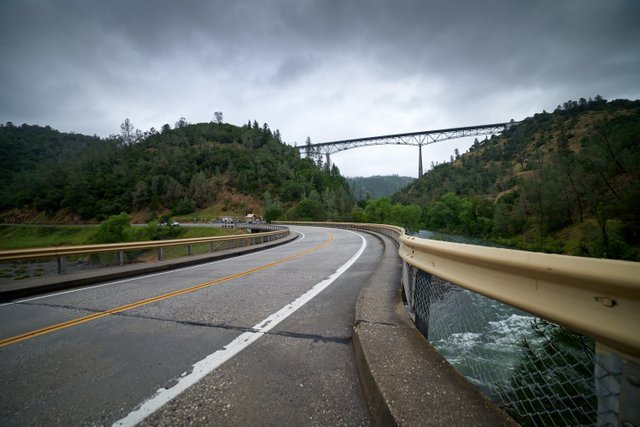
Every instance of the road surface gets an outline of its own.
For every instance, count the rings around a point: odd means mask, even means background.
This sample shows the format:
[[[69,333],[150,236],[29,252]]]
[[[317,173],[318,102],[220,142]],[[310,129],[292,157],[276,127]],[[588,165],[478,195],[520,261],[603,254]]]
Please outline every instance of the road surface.
[[[382,244],[372,235],[343,230],[292,226],[302,236],[291,244],[241,257],[29,299],[0,305],[0,417],[2,425],[339,425],[370,425],[354,366],[351,336],[356,298],[382,256]]]

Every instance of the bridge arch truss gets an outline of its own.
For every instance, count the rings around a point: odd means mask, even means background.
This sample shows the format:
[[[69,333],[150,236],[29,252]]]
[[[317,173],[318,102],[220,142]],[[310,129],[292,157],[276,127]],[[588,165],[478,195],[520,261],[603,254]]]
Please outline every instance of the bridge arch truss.
[[[475,136],[485,136],[498,134],[506,130],[517,123],[511,122],[453,128],[407,133],[386,135],[352,139],[334,141],[298,146],[297,148],[308,157],[315,157],[326,156],[327,163],[330,163],[330,155],[339,152],[362,147],[384,145],[394,145],[419,146],[419,176],[422,176],[422,146],[453,139]]]

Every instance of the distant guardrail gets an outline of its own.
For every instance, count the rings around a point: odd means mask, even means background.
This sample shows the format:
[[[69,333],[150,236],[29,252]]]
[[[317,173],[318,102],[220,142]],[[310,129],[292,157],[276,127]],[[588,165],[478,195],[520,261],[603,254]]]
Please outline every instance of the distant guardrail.
[[[322,222],[300,221],[274,221],[273,224],[280,225],[292,225],[315,226],[319,226],[332,228],[336,228],[358,230],[365,230],[374,232],[385,235],[393,239],[396,243],[400,244],[400,238],[405,235],[405,229],[401,227],[397,226],[381,224],[363,223],[333,222]]]
[[[187,255],[193,255],[193,245],[210,244],[210,253],[223,247],[227,248],[247,246],[263,243],[279,239],[289,235],[289,229],[285,227],[275,227],[265,224],[255,224],[249,228],[256,230],[269,229],[273,231],[237,235],[151,241],[105,244],[83,245],[52,247],[11,250],[0,251],[0,262],[54,258],[58,258],[58,274],[64,271],[63,258],[73,256],[107,253],[118,253],[118,264],[124,264],[124,253],[128,251],[158,250],[158,260],[164,260],[164,248],[183,246],[187,246]]]
[[[280,225],[271,224],[260,222],[254,223],[238,222],[234,224],[236,228],[243,228],[248,230],[263,231],[272,231],[281,230],[287,228]]]
[[[564,380],[559,379],[564,368],[580,371],[580,364],[565,362],[546,368],[549,372],[532,372],[530,378],[515,391],[513,384],[507,384],[502,404],[507,409],[527,407],[523,418],[550,425],[582,424],[584,420],[570,413],[589,411],[589,418],[598,424],[624,425],[624,421],[640,425],[638,406],[640,396],[640,263],[634,262],[539,253],[430,240],[406,235],[403,228],[379,224],[314,222],[277,222],[281,224],[294,224],[367,230],[391,236],[399,244],[399,255],[403,261],[403,287],[409,313],[428,339],[430,323],[436,323],[433,309],[448,292],[464,289],[517,308],[591,338],[595,341],[595,354],[589,368],[593,375],[584,387],[594,389],[573,397],[568,390],[575,389],[568,374]],[[531,366],[556,358],[570,359],[577,356],[548,341],[540,343],[540,350],[531,350],[534,354],[526,355]],[[550,375],[545,385],[534,384],[536,376]],[[566,408],[567,402],[583,402],[582,407]],[[478,331],[462,331],[457,334],[474,334]],[[516,398],[529,400],[523,404]]]

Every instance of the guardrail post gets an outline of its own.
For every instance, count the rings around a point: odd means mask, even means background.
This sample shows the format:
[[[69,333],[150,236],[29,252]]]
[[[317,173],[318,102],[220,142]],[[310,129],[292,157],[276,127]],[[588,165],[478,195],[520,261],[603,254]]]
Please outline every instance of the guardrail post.
[[[159,248],[158,249],[158,260],[160,261],[164,260],[164,251],[162,247],[161,247]]]
[[[57,272],[58,274],[62,274],[65,270],[65,265],[64,258],[60,256],[58,256],[57,258],[56,256],[57,264]]]
[[[188,256],[192,256],[193,254],[193,246],[194,245],[190,244],[188,246]]]
[[[120,266],[124,265],[124,252],[122,251],[118,251],[118,265]]]
[[[214,242],[211,242],[210,245],[210,251],[212,254],[215,250],[215,247]]]
[[[640,426],[640,411],[637,404],[640,394],[640,363],[634,360],[629,359],[599,343],[596,343],[596,352],[594,376],[598,401],[597,414],[597,425]]]
[[[640,410],[638,406],[638,402],[640,398],[640,364],[636,361],[628,359],[623,359],[623,377],[620,400],[620,425],[625,426],[631,425],[640,426]]]

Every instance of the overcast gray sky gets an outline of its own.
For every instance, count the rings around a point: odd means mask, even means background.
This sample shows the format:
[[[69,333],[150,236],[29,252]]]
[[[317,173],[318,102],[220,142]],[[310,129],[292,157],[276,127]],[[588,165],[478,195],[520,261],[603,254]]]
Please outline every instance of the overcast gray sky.
[[[544,110],[551,111],[565,100],[600,95],[607,99],[640,99],[640,0],[492,0],[488,1],[368,0],[159,1],[155,0],[0,0],[0,122],[49,125],[59,130],[106,136],[117,133],[125,117],[142,130],[174,123],[184,116],[188,122],[212,121],[214,111],[222,111],[226,122],[241,125],[253,119],[280,130],[285,142],[303,144],[308,135],[314,142],[518,120]],[[417,175],[417,147],[383,146],[348,151],[331,156],[345,176],[384,174]],[[447,160],[455,148],[465,152],[470,141],[454,140],[429,146],[424,152],[424,163]]]

